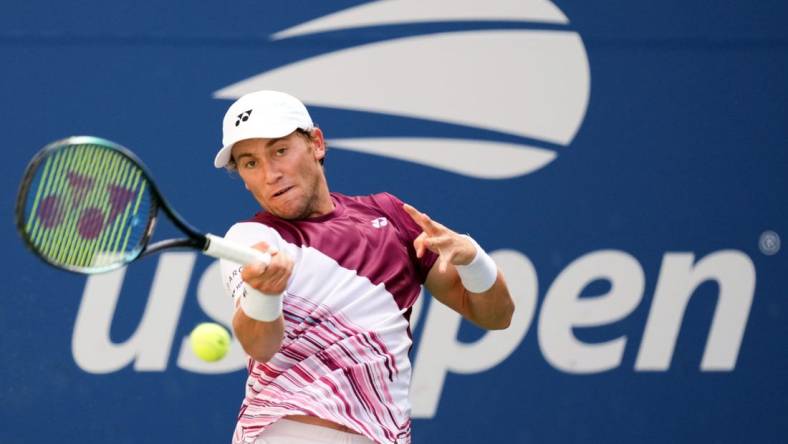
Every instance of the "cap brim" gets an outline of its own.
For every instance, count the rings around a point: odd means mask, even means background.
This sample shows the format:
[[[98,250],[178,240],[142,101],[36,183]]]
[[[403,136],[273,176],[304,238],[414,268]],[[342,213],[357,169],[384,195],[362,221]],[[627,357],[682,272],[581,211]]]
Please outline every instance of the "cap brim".
[[[231,153],[234,143],[225,146],[221,148],[215,157],[214,162],[214,166],[217,168],[221,168],[225,167],[228,163],[231,157]]]

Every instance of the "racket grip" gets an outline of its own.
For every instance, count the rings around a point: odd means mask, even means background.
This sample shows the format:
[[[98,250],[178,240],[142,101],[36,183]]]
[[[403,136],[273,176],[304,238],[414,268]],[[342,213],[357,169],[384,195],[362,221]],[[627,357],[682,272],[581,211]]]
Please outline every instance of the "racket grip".
[[[204,250],[204,254],[212,257],[229,260],[244,265],[252,263],[261,263],[268,265],[271,260],[271,255],[250,247],[231,241],[227,240],[222,237],[211,234],[205,234],[208,241]]]

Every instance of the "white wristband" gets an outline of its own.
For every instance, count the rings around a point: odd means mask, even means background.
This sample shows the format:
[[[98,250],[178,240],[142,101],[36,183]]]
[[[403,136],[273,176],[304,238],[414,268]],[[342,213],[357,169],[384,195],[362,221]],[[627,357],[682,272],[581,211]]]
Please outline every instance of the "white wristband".
[[[464,287],[469,291],[473,293],[481,293],[490,289],[496,281],[498,270],[495,263],[492,259],[479,245],[474,239],[467,235],[463,235],[473,243],[476,249],[476,254],[470,264],[456,266],[459,276]]]
[[[282,314],[283,294],[273,295],[263,293],[244,283],[244,291],[241,297],[240,307],[247,316],[258,321],[270,322],[279,318]]]

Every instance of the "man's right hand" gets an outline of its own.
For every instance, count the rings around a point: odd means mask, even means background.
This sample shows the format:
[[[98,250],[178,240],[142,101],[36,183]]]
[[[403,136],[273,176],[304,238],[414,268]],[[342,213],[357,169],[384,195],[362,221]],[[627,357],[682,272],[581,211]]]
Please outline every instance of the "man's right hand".
[[[284,252],[271,247],[264,241],[254,245],[253,248],[271,254],[271,261],[267,266],[261,263],[246,264],[241,271],[241,278],[248,285],[265,294],[277,295],[284,292],[294,267],[294,261]]]

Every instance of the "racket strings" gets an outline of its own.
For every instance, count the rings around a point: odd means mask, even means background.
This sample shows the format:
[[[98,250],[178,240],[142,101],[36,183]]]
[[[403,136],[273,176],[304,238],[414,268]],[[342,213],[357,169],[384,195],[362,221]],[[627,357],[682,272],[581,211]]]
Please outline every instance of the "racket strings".
[[[117,152],[98,145],[81,144],[64,146],[50,152],[39,164],[38,169],[33,175],[29,190],[29,201],[24,229],[32,246],[49,261],[58,265],[86,270],[105,268],[124,261],[140,249],[153,206],[144,174],[134,162]]]
[[[95,173],[97,160],[104,156],[87,156],[85,147],[76,147],[73,151],[73,159],[71,165],[61,179],[62,185],[59,196],[66,201],[65,205],[67,209],[64,223],[56,233],[48,244],[48,249],[45,253],[56,262],[71,265],[83,265],[76,259],[85,253],[85,244],[79,232],[78,227],[82,219],[79,209],[94,206],[95,194],[91,192],[97,181],[92,177]]]
[[[78,266],[94,265],[93,260],[96,250],[100,251],[103,238],[112,236],[110,230],[103,228],[105,224],[106,205],[102,190],[106,185],[107,181],[111,182],[115,180],[119,169],[125,168],[120,159],[109,158],[110,165],[103,170],[103,164],[107,161],[105,153],[101,153],[86,164],[86,171],[79,173],[69,172],[69,181],[72,186],[72,202],[71,207],[76,210],[71,212],[70,224],[66,229],[67,234],[66,241],[57,258],[60,262]],[[109,178],[100,175],[99,171],[110,171],[114,173]],[[98,192],[92,192],[94,185]],[[101,158],[97,163],[95,158]]]
[[[59,237],[61,224],[65,222],[65,207],[59,198],[62,194],[64,186],[65,171],[70,167],[74,157],[67,155],[71,153],[65,152],[55,153],[59,156],[52,159],[52,171],[48,181],[44,183],[45,187],[44,196],[39,209],[38,213],[31,213],[31,217],[36,216],[38,221],[36,235],[33,239],[34,243],[41,247],[41,252],[48,257]]]

